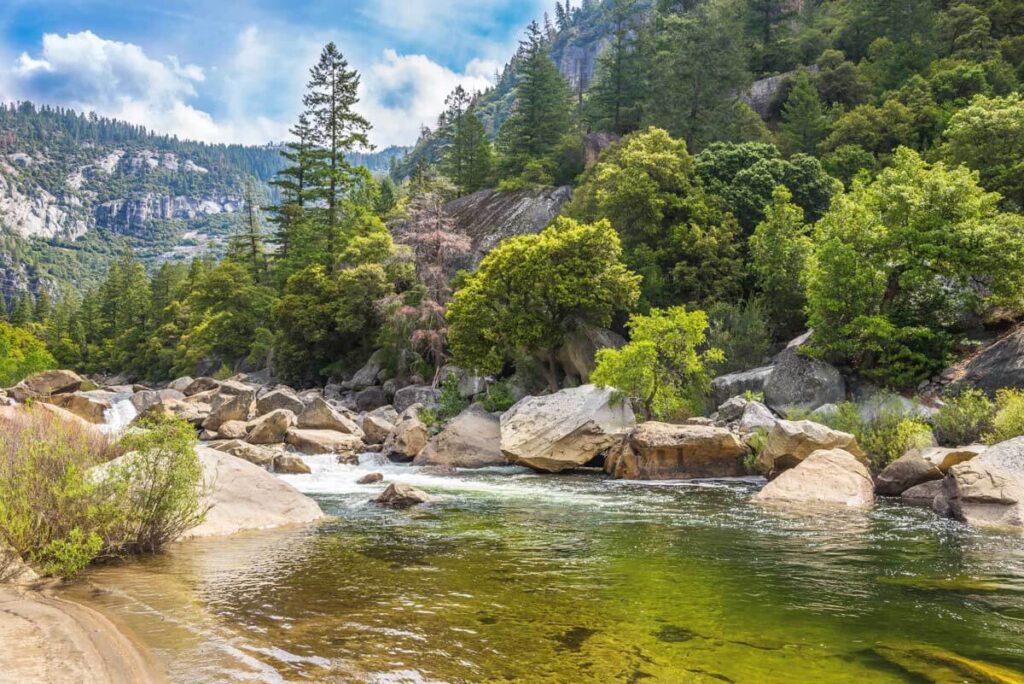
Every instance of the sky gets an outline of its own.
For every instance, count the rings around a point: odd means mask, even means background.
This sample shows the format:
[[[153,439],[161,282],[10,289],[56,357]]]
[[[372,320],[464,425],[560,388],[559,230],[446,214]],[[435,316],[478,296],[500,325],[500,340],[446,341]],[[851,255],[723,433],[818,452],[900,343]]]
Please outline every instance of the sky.
[[[378,147],[415,142],[421,125],[434,125],[447,94],[460,82],[469,90],[484,90],[513,52],[525,26],[555,3],[549,0],[0,0],[0,101],[24,100],[67,106],[141,124],[159,132],[205,141],[256,144],[284,140],[299,111],[308,72],[325,43],[333,41],[362,76],[359,110],[374,123],[370,141]]]

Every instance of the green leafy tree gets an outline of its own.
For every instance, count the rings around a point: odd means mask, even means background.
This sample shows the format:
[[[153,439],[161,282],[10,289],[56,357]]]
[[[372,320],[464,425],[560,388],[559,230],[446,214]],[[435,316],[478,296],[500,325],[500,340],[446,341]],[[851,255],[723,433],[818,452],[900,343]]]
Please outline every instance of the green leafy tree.
[[[539,234],[513,237],[504,241],[484,258],[476,272],[469,276],[448,307],[449,339],[455,361],[460,366],[494,374],[520,353],[532,354],[546,361],[549,387],[554,391],[558,389],[557,354],[568,333],[582,325],[609,326],[616,312],[630,309],[637,302],[639,277],[630,272],[622,262],[619,238],[607,220],[591,224],[581,224],[569,218],[561,217]]]
[[[526,175],[526,181],[549,184],[555,173],[554,153],[571,123],[570,95],[568,86],[550,57],[550,48],[537,23],[533,21],[528,28],[526,39],[522,41],[517,59],[519,67],[519,81],[515,91],[515,109],[500,129],[497,140],[499,155],[498,171],[502,179],[513,179]]]
[[[772,204],[766,209],[765,220],[758,225],[750,239],[751,270],[754,274],[756,286],[764,301],[771,329],[777,339],[788,339],[802,331],[806,322],[804,308],[806,303],[802,277],[811,248],[810,227],[804,223],[804,211],[792,203],[792,195],[784,186],[779,186],[774,193]]]
[[[0,322],[0,386],[7,387],[15,384],[31,374],[56,367],[56,361],[47,349],[44,343],[27,330],[15,327],[5,322]]]
[[[567,210],[569,215],[582,221],[608,220],[620,235],[627,265],[643,277],[643,306],[665,306],[677,301],[702,302],[735,298],[740,293],[741,267],[739,229],[734,219],[706,197],[694,173],[694,166],[684,141],[672,138],[666,131],[652,128],[626,137],[621,143],[607,151],[598,163],[585,173]]]
[[[814,345],[818,352],[878,380],[900,387],[912,384],[943,367],[951,350],[951,334],[966,314],[979,312],[990,302],[1019,308],[1024,282],[1018,277],[1024,261],[1024,218],[998,211],[998,195],[985,192],[978,184],[977,175],[964,167],[950,168],[940,163],[929,165],[914,151],[904,148],[896,151],[892,165],[870,183],[856,181],[850,193],[839,196],[817,227],[807,269],[808,324],[815,330]]]
[[[828,122],[817,90],[805,71],[801,71],[782,110],[779,136],[783,149],[790,154],[799,152],[811,155],[815,154],[818,145],[828,132]]]
[[[646,315],[633,315],[627,324],[630,334],[630,342],[620,349],[607,348],[597,351],[596,367],[590,379],[598,386],[613,387],[634,401],[641,409],[646,420],[657,419],[674,420],[683,419],[703,412],[705,399],[710,388],[708,365],[723,360],[722,351],[716,348],[704,349],[709,320],[703,311],[689,311],[680,306],[663,310],[655,308]]]

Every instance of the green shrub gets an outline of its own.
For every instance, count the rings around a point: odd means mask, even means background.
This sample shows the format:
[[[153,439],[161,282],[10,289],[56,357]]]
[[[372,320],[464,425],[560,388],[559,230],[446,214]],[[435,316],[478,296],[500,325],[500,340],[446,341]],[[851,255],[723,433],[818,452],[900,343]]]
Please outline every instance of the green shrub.
[[[929,447],[933,442],[931,427],[924,421],[908,412],[900,401],[894,400],[876,404],[871,419],[865,419],[857,405],[851,402],[844,402],[838,405],[835,413],[818,418],[810,417],[836,430],[854,434],[859,445],[869,457],[873,468],[877,471],[882,469],[911,449]]]
[[[1013,389],[1002,389],[996,393],[996,412],[992,422],[992,431],[986,436],[985,441],[990,444],[994,444],[1024,435],[1024,391]]]
[[[516,402],[513,392],[511,382],[504,380],[491,385],[481,403],[485,410],[492,413],[497,412],[504,412],[510,409]]]
[[[7,387],[15,384],[31,374],[56,367],[56,362],[42,341],[25,329],[12,326],[5,322],[0,322],[0,386]]]
[[[457,375],[453,374],[449,374],[441,383],[441,391],[439,401],[439,408],[437,412],[437,418],[441,421],[447,421],[453,418],[467,408],[469,402],[462,397],[459,388],[459,379]]]
[[[767,444],[768,432],[767,428],[759,427],[747,438],[746,443],[750,448],[750,452],[744,458],[744,466],[748,473],[766,475],[760,465],[760,456]]]
[[[960,446],[980,442],[992,429],[992,424],[995,413],[995,405],[982,390],[968,389],[953,397],[947,398],[945,403],[933,417],[932,421],[935,428],[936,436],[941,444],[949,446]]]
[[[723,361],[714,364],[714,370],[718,375],[748,369],[762,365],[771,347],[771,336],[767,316],[762,303],[755,298],[747,301],[736,303],[718,303],[711,306],[707,313],[708,321],[707,346],[721,350],[724,356]]]

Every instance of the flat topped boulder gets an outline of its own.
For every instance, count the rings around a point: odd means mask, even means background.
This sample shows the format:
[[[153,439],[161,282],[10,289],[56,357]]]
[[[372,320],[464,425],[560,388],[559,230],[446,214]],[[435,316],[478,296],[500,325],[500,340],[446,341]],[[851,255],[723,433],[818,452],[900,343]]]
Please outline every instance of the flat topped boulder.
[[[13,387],[7,390],[9,396],[19,402],[23,402],[29,399],[47,397],[58,394],[73,392],[81,389],[84,381],[82,377],[70,370],[50,370],[36,373],[26,378]]]
[[[307,399],[304,407],[298,415],[297,426],[304,429],[331,430],[362,438],[364,433],[357,423],[342,412],[329,404],[325,399],[318,395],[313,395]]]
[[[286,443],[292,446],[298,451],[306,455],[327,454],[348,454],[357,452],[362,446],[362,441],[359,437],[331,430],[293,428],[287,430],[285,438]]]
[[[932,464],[944,474],[955,465],[972,460],[988,449],[988,445],[978,444],[949,448],[943,447],[930,447],[920,451],[920,457]]]
[[[258,397],[256,403],[256,415],[264,415],[279,409],[286,409],[297,415],[303,411],[305,406],[293,390],[286,388],[277,388]]]
[[[200,446],[197,450],[207,488],[204,494],[203,504],[210,507],[204,521],[183,535],[181,539],[228,535],[243,531],[264,529],[309,523],[322,519],[324,515],[317,503],[288,484],[260,467],[224,452]]]
[[[510,462],[543,471],[556,472],[581,466],[620,443],[623,437],[635,428],[635,419],[629,401],[615,397],[612,389],[586,385],[580,387],[562,390],[554,394],[523,398],[500,418],[501,439],[500,448]]]
[[[857,443],[854,435],[836,430],[815,422],[806,420],[796,421],[779,420],[769,432],[765,447],[759,457],[759,464],[763,471],[774,477],[783,471],[796,466],[812,453],[821,450],[841,449],[853,455],[864,464],[868,464],[868,459]]]
[[[449,423],[442,432],[432,438],[414,459],[414,465],[422,466],[429,465],[465,468],[478,468],[490,466],[506,465],[507,461],[500,448],[500,420],[477,405],[473,405],[461,413]]]
[[[934,504],[937,511],[945,513],[975,526],[1024,529],[1024,437],[1019,437],[992,446],[973,459],[953,466],[949,471],[944,481],[944,492],[937,497]]]
[[[647,422],[640,425],[624,439],[619,447],[610,451],[605,463],[606,472],[617,479],[648,480],[713,478],[742,476],[746,473],[741,459],[749,450],[731,431],[723,428],[693,425],[674,425],[657,422]]]
[[[877,494],[885,496],[898,496],[908,489],[926,482],[942,479],[943,473],[935,464],[916,453],[912,452],[898,458],[881,471],[877,477],[875,490]]]
[[[806,344],[810,337],[809,333],[792,341],[787,348],[776,357],[772,371],[765,381],[763,389],[766,404],[776,411],[784,412],[791,408],[813,410],[823,405],[842,403],[846,396],[846,388],[844,379],[838,369],[823,361],[806,356],[803,352]]]
[[[53,395],[45,399],[46,402],[62,408],[94,424],[102,424],[106,422],[105,415],[112,407],[116,394],[108,392],[86,392],[76,391],[76,392]]]
[[[288,409],[276,409],[251,421],[248,425],[248,434],[246,438],[249,443],[263,445],[281,443],[285,441],[288,430],[296,425],[296,415]]]
[[[759,502],[782,502],[794,504],[829,504],[860,508],[872,506],[874,499],[874,489],[869,470],[858,458],[841,449],[814,451],[795,467],[784,472],[766,485],[753,499]]]

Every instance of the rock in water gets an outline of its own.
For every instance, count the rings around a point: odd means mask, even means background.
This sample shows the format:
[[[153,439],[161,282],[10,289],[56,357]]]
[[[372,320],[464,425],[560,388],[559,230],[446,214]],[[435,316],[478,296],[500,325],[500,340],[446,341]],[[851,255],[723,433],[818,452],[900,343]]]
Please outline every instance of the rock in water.
[[[812,421],[789,421],[779,420],[769,433],[765,447],[759,458],[760,468],[772,478],[785,470],[794,467],[812,453],[819,450],[841,449],[852,454],[865,464],[869,461],[852,434],[841,432]]]
[[[275,472],[283,474],[307,474],[311,473],[311,469],[301,457],[291,454],[280,454],[274,458],[273,467]]]
[[[332,406],[324,399],[317,395],[313,395],[307,402],[303,410],[298,416],[298,427],[305,429],[330,430],[362,438],[363,432],[356,422],[340,411]]]
[[[656,422],[648,422],[642,424],[624,439],[620,447],[611,450],[605,463],[606,472],[617,479],[648,480],[713,478],[742,476],[746,472],[741,460],[748,450],[731,431],[721,428],[700,426],[672,425]]]
[[[387,487],[383,493],[374,500],[376,504],[397,508],[405,508],[432,501],[432,498],[424,492],[409,485],[398,483],[392,483]]]
[[[813,410],[825,404],[837,404],[843,402],[846,396],[846,387],[842,376],[836,368],[825,362],[807,357],[800,353],[802,346],[810,336],[806,335],[795,340],[776,358],[773,369],[764,384],[765,403],[774,410],[784,414],[790,408]]]
[[[309,455],[322,454],[347,454],[357,452],[362,446],[362,442],[359,437],[330,430],[319,430],[295,428],[291,428],[287,431],[285,441],[302,453]]]
[[[993,446],[972,460],[953,466],[949,471],[944,482],[944,491],[935,500],[935,508],[939,513],[947,512],[956,518],[973,525],[987,527],[1024,528],[1024,437],[1018,437]]]
[[[383,480],[383,475],[378,472],[374,472],[363,476],[356,481],[356,484],[364,485],[377,483]]]
[[[432,438],[414,459],[414,465],[423,466],[429,465],[450,466],[461,468],[477,468],[500,465],[506,465],[507,461],[500,448],[500,424],[498,419],[486,411],[481,406],[474,404],[451,421],[442,432]]]
[[[111,409],[113,404],[114,394],[99,392],[85,393],[78,391],[71,393],[59,394],[46,398],[46,402],[62,408],[94,424],[102,424],[106,423],[105,412]]]
[[[770,482],[754,497],[754,501],[816,504],[820,503],[843,505],[851,507],[868,507],[874,503],[874,488],[868,468],[853,455],[840,449],[814,451],[797,466],[788,470]]]
[[[898,496],[908,489],[932,480],[942,480],[943,474],[939,468],[916,453],[909,453],[897,459],[881,471],[877,477],[875,490],[877,494],[885,496]]]
[[[275,444],[284,442],[289,429],[296,425],[296,415],[288,409],[276,409],[253,420],[249,425],[247,441],[253,444]]]
[[[902,492],[901,498],[905,501],[930,504],[934,501],[935,497],[941,494],[944,490],[945,485],[943,480],[932,480],[909,488]]]
[[[281,454],[280,450],[248,443],[237,439],[211,443],[209,447],[232,455],[266,469],[271,469],[275,458]]]
[[[364,433],[364,441],[368,444],[383,444],[394,429],[394,423],[386,419],[384,416],[373,413],[370,413],[363,416],[361,426]]]
[[[610,388],[599,388],[593,385],[586,385],[576,388],[566,389],[551,395],[527,397],[516,404],[500,418],[501,449],[510,462],[543,471],[556,472],[581,466],[620,443],[622,438],[635,427],[635,418],[628,400],[617,400]]]
[[[418,418],[418,413],[423,407],[419,404],[415,404],[404,411],[384,443],[383,450],[386,455],[394,460],[404,462],[414,460],[426,446],[430,437],[429,431],[424,423]]]
[[[8,390],[8,395],[19,402],[24,402],[28,399],[35,399],[63,393],[75,392],[81,388],[84,381],[82,377],[70,370],[50,370],[34,374],[26,378],[16,385]]]

